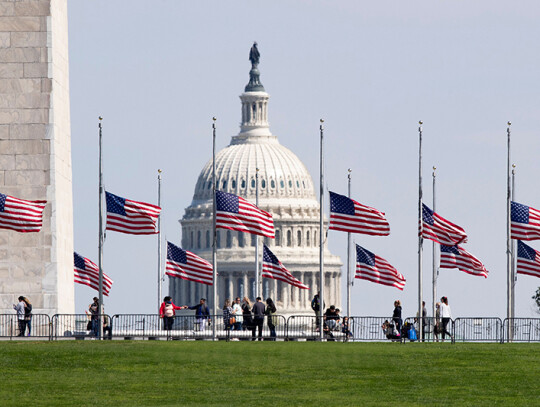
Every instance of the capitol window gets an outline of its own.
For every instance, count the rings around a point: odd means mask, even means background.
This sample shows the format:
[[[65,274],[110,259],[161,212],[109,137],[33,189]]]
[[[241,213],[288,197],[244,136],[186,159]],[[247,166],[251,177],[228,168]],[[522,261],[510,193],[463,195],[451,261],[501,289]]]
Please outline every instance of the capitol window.
[[[192,230],[190,233],[190,248],[193,248],[194,246],[194,233]]]
[[[201,249],[201,233],[200,229],[197,233],[197,248],[200,249]]]
[[[297,245],[300,246],[301,246],[302,242],[302,235],[300,230],[298,230],[297,233]]]
[[[298,179],[296,182],[297,188],[300,188],[300,185]]]
[[[283,180],[280,180],[280,187],[283,188],[284,188],[285,185]]]
[[[287,232],[287,247],[291,247],[292,245],[292,233],[289,229]]]
[[[216,231],[215,234],[216,232],[216,242],[217,248],[221,248],[221,235],[220,231]]]
[[[261,184],[262,188],[264,189],[266,187],[266,183],[265,179],[262,179]]]
[[[232,188],[235,189],[236,189],[236,180],[233,179],[232,182]]]
[[[242,232],[238,232],[238,241],[239,247],[244,247],[244,233]]]
[[[271,180],[270,184],[272,189],[276,188],[275,187],[275,181],[273,180]]]
[[[230,230],[228,230],[226,236],[226,246],[227,248],[231,248],[232,246],[232,234]]]
[[[210,232],[208,229],[206,232],[206,248],[209,248],[210,246]]]
[[[225,190],[227,185],[227,181],[225,180],[222,185],[223,185],[222,188],[224,190]]]
[[[292,188],[292,182],[290,179],[288,182],[289,188]]]
[[[255,179],[252,179],[251,182],[251,188],[255,188],[256,184]]]
[[[241,181],[241,187],[243,190],[246,186],[246,182],[243,178]]]
[[[256,243],[257,235],[251,234],[251,246],[254,247],[255,247]]]
[[[310,244],[310,232],[309,229],[306,233],[306,246],[308,246],[309,248]]]
[[[275,244],[276,246],[280,246],[281,245],[280,236],[280,232],[279,230],[275,230]]]

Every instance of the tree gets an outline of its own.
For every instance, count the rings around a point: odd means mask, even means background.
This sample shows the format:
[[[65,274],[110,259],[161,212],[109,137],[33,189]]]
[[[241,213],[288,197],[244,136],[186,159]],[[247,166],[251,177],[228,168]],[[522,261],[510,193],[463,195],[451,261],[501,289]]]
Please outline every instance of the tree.
[[[534,300],[537,307],[537,312],[540,313],[540,287],[538,287],[538,288],[535,293],[535,295],[531,298]]]

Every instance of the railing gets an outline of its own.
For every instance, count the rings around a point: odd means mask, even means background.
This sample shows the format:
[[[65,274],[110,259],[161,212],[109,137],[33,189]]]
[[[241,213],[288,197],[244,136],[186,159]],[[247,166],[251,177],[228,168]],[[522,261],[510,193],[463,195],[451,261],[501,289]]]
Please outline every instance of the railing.
[[[87,337],[92,338],[98,337],[99,333],[99,321],[103,322],[103,339],[111,339],[112,332],[111,325],[111,320],[110,316],[105,314],[101,315],[96,315],[94,320],[87,314],[55,314],[51,319],[51,338],[57,339],[62,338],[68,338],[83,339]]]
[[[510,319],[506,318],[503,323],[503,342],[540,342],[540,318],[516,318]]]
[[[31,319],[20,321],[16,314],[0,314],[0,337],[6,337],[19,339],[26,338],[49,338],[50,334],[50,319],[48,315],[44,314],[32,314]],[[24,329],[24,337],[22,334],[21,329]]]
[[[213,339],[215,323],[216,340],[250,340],[259,338],[258,325],[239,317],[234,324],[224,320],[222,315],[212,316],[203,319],[193,315],[178,315],[173,318],[170,327],[156,314],[119,314],[112,317],[105,315],[98,316],[95,323],[85,314],[57,314],[51,317],[44,314],[33,314],[30,323],[30,338],[64,339],[75,339],[96,338],[100,320],[104,324],[103,339],[143,339],[194,340]],[[505,319],[504,323],[498,317],[465,317],[450,321],[447,328],[456,342],[540,342],[540,318],[523,318]],[[390,317],[350,317],[347,331],[343,324],[344,319],[335,322],[324,320],[323,325],[323,336],[326,341],[388,341],[382,327],[385,320],[394,323]],[[318,319],[314,316],[298,315],[291,316],[287,319],[280,315],[273,315],[271,320],[275,333],[271,331],[267,315],[262,321],[262,340],[319,340],[320,334]],[[0,338],[23,339],[20,335],[21,326],[16,314],[0,314]],[[436,331],[436,321],[431,317],[425,317],[425,341],[429,342],[442,340],[442,323]],[[409,317],[403,322],[414,325],[419,337],[419,326],[417,318]],[[28,335],[28,323],[24,325],[26,335]]]
[[[502,342],[502,322],[500,318],[496,317],[467,317],[465,318],[456,318],[453,323],[452,335],[455,342]]]

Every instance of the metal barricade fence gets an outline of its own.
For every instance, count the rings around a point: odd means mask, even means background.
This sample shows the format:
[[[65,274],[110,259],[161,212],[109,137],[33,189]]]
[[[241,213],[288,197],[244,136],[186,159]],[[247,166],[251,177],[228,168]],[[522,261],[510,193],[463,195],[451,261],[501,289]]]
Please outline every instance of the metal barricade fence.
[[[464,318],[456,318],[453,322],[452,336],[455,342],[501,342],[502,338],[502,320],[497,317],[466,317]]]
[[[428,342],[433,342],[438,341],[442,338],[441,333],[442,327],[442,323],[439,318],[438,325],[435,317],[422,317],[423,333],[423,341]],[[404,324],[407,323],[412,325],[415,329],[417,334],[418,340],[420,340],[420,327],[419,322],[417,317],[409,317],[405,319]],[[450,325],[447,329],[451,332],[453,327]]]
[[[259,338],[259,331],[258,324],[262,324],[262,329],[260,338],[267,341],[269,340],[286,339],[287,322],[284,316],[275,314],[270,316],[268,315],[261,320],[256,320],[253,316],[251,322],[244,320],[243,316],[240,318],[235,316],[236,322],[231,325],[229,321],[224,320],[223,315],[219,315],[215,318],[216,328],[216,335],[218,339],[234,340],[250,340]],[[274,334],[270,329],[271,324],[274,329]]]
[[[56,340],[60,338],[76,338],[74,339],[94,338],[98,336],[99,322],[93,323],[90,314],[55,314],[51,319],[51,326],[52,328],[51,337]],[[112,321],[109,315],[104,314],[96,316],[98,321],[101,320],[103,324],[103,339],[110,339],[112,332],[111,325]]]
[[[24,337],[28,337],[49,338],[50,336],[50,317],[46,314],[32,314],[30,320],[25,320],[24,325],[25,333]],[[23,338],[23,336],[19,336],[20,332],[20,324],[17,315],[13,314],[0,314],[0,337],[5,337],[21,339]]]
[[[503,342],[540,342],[540,318],[506,318],[503,322]]]
[[[388,320],[392,324],[392,319],[388,317],[382,317],[368,316],[364,317],[358,316],[351,317],[352,323],[352,336],[351,340],[356,341],[388,341],[382,327],[383,323]]]

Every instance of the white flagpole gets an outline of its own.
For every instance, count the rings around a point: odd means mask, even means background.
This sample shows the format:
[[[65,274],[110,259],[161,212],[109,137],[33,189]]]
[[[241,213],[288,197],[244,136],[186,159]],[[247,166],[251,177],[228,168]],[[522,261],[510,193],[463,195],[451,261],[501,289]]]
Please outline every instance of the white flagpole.
[[[100,115],[98,124],[99,130],[99,191],[98,196],[99,224],[98,257],[99,279],[99,310],[98,323],[99,327],[98,331],[100,341],[103,335],[103,326],[102,322],[103,308],[103,245],[104,241],[103,226],[103,194],[104,190],[103,183],[103,172],[102,149],[102,118]]]
[[[217,299],[217,240],[216,217],[216,163],[215,159],[216,151],[216,119],[217,118],[213,117],[213,122],[212,126],[213,132],[213,156],[212,154],[213,162],[212,179],[213,201],[213,253],[212,257],[213,271],[213,305],[212,312],[214,320],[212,326],[213,340],[216,340]]]
[[[512,262],[511,219],[511,181],[510,158],[510,151],[511,133],[510,129],[511,123],[509,120],[507,130],[507,318],[511,318],[512,287]],[[509,323],[508,328],[508,341],[510,341],[511,329]]]
[[[419,220],[421,227],[420,231],[422,231],[423,224],[422,209],[422,200],[423,196],[422,189],[422,126],[423,122],[419,121],[419,189],[419,204],[418,211]],[[418,238],[418,316],[420,317],[422,314],[422,261],[423,239],[421,232]],[[421,326],[419,326],[418,339],[421,343],[422,339],[422,331]]]
[[[161,211],[158,217],[158,274],[158,298],[157,304],[159,309],[161,303],[162,291],[162,247],[161,224]],[[161,181],[162,177],[161,176],[162,170],[158,168],[158,206],[162,207],[161,206]]]
[[[351,303],[350,299],[351,295],[351,283],[352,279],[351,276],[351,234],[349,231],[347,234],[347,315],[350,322],[351,312]],[[348,194],[349,200],[351,197],[351,177],[352,169],[348,168]]]
[[[262,296],[261,290],[260,283],[259,267],[260,269],[259,262],[259,236],[255,234],[255,283],[256,287],[255,291],[255,298]],[[259,168],[256,168],[256,206],[259,207]]]
[[[320,192],[320,228],[319,235],[320,251],[319,255],[320,259],[320,268],[319,275],[320,279],[319,284],[319,299],[320,303],[319,316],[320,340],[323,341],[324,337],[323,315],[324,301],[324,156],[323,152],[324,130],[323,126],[324,120],[320,118]]]
[[[515,264],[516,256],[515,257],[516,250],[515,243],[512,239],[511,244],[512,268],[512,280],[511,289],[512,293],[511,314],[511,318],[515,318],[515,286],[517,278],[516,269],[516,262]],[[512,183],[511,200],[515,202],[515,171],[516,165],[512,163]]]
[[[433,270],[432,281],[432,295],[433,299],[432,306],[432,314],[434,318],[436,314],[437,290],[437,281],[438,277],[437,260],[437,246],[436,242],[432,242],[432,266]],[[433,179],[433,211],[436,212],[436,168],[437,167],[433,166],[433,171],[432,175]]]

